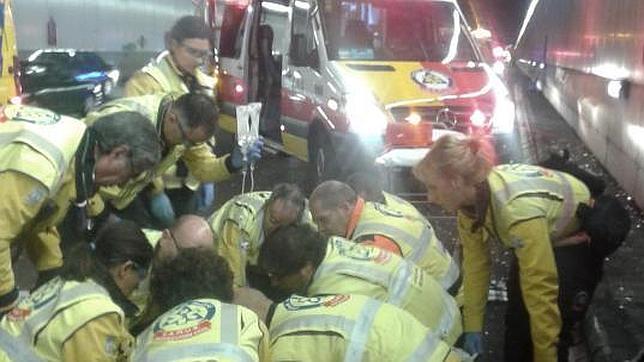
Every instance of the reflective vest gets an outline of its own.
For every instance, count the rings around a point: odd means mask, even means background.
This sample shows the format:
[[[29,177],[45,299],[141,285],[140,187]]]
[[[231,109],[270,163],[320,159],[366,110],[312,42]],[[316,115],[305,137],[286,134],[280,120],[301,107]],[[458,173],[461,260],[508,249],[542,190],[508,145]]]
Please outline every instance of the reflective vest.
[[[425,325],[434,331],[451,346],[461,334],[461,317],[455,300],[430,276],[417,266],[390,252],[373,247],[361,245],[339,237],[331,237],[328,242],[325,258],[318,267],[306,292],[308,296],[323,294],[351,293],[365,295],[397,306],[409,312]]]
[[[185,94],[191,91],[178,74],[178,70],[171,64],[171,59],[169,51],[164,51],[140,70],[151,77],[167,92],[180,95]],[[195,191],[200,183],[190,174],[184,178],[176,175],[176,164],[172,164],[171,166],[164,170],[163,176],[164,184],[169,188],[179,188],[184,184],[189,188]],[[195,72],[195,77],[201,88],[200,92],[214,98],[214,89],[216,82],[215,78],[211,77],[197,69]]]
[[[394,241],[400,247],[403,258],[419,266],[437,280],[446,290],[452,287],[459,279],[460,271],[458,266],[436,236],[433,229],[427,220],[398,211],[380,203],[370,202],[365,202],[358,223],[351,237],[352,240],[357,241],[372,235],[382,235]]]
[[[63,361],[63,345],[75,333],[89,322],[101,316],[111,313],[117,313],[123,321],[124,315],[120,307],[113,302],[105,289],[90,279],[83,282],[65,281],[58,277],[38,288],[28,297],[24,299],[0,321],[0,327],[29,346],[33,347],[41,358],[50,361]]]
[[[396,195],[382,191],[385,201],[385,205],[393,210],[398,211],[406,215],[420,217],[418,218],[424,219],[424,217],[415,206],[408,201],[401,198]]]
[[[566,237],[578,231],[580,226],[575,214],[579,203],[587,203],[590,199],[590,194],[587,188],[582,182],[570,175],[562,172],[546,169],[536,166],[520,164],[501,165],[494,168],[488,179],[491,196],[485,223],[489,231],[501,242],[508,247],[518,247],[517,241],[510,238],[508,232],[512,225],[538,217],[545,217],[548,223],[551,240]]]
[[[169,361],[259,361],[258,348],[263,336],[260,326],[261,322],[255,313],[241,306],[224,303],[214,299],[198,299],[185,302],[173,308],[156,319],[137,339],[137,344],[132,357],[132,361],[142,362],[149,361],[160,362]]]
[[[329,295],[314,297],[293,296],[276,306],[270,325],[271,348],[273,360],[286,361],[375,361],[444,361],[451,348],[429,329],[416,320],[413,316],[401,309],[365,296],[355,295]],[[332,348],[328,349],[328,339],[339,338],[340,342],[332,343]]]
[[[43,361],[38,357],[37,357],[32,348],[21,341],[4,330],[0,328],[0,362],[36,362]]]
[[[66,171],[72,167],[72,161],[79,144],[85,132],[86,126],[81,122],[75,119],[57,114],[48,110],[26,106],[8,105],[0,109],[0,172],[9,171],[19,172],[30,176],[42,183],[48,190],[50,195],[56,194],[59,189]]]
[[[133,179],[129,180],[123,187],[113,186],[100,188],[99,193],[104,199],[109,200],[112,205],[118,209],[123,209],[133,201],[137,194],[147,186],[155,177],[159,177],[165,173],[169,168],[173,167],[183,154],[186,149],[181,143],[170,147],[165,155],[159,163],[153,170],[147,171]],[[162,93],[135,97],[122,98],[105,104],[96,111],[89,114],[84,120],[87,124],[91,124],[99,118],[109,114],[126,111],[130,111],[139,113],[146,117],[155,127],[160,135],[163,120],[159,119],[159,112],[161,105],[172,100],[172,95]]]

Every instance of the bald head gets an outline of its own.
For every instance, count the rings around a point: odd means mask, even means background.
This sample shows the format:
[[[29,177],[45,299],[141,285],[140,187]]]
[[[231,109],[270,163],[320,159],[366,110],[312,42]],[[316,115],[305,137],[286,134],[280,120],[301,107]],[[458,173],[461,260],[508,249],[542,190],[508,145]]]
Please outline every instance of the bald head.
[[[164,231],[157,245],[155,258],[173,258],[177,253],[178,249],[200,248],[209,249],[214,248],[214,235],[210,226],[204,218],[194,215],[185,215],[180,217],[170,229]]]
[[[346,236],[347,228],[357,200],[357,195],[355,191],[346,184],[338,181],[331,180],[322,183],[311,193],[309,206],[314,220],[317,225],[320,232],[328,236],[334,235],[341,236]]]

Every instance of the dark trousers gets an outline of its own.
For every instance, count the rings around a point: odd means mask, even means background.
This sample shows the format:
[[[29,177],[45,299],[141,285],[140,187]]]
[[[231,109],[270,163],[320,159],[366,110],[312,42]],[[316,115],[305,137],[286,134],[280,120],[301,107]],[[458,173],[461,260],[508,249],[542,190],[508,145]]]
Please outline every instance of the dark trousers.
[[[602,276],[602,261],[592,256],[586,244],[555,248],[554,251],[559,280],[559,292],[558,305],[560,310],[562,322],[562,328],[560,332],[558,348],[558,358],[559,362],[567,361],[569,347],[580,342],[579,338],[580,328],[592,298],[595,289]],[[505,361],[510,362],[528,362],[533,360],[533,355],[529,316],[524,303],[520,287],[519,266],[516,257],[513,258],[510,268],[508,284],[508,304],[506,314],[506,324],[504,349]]]

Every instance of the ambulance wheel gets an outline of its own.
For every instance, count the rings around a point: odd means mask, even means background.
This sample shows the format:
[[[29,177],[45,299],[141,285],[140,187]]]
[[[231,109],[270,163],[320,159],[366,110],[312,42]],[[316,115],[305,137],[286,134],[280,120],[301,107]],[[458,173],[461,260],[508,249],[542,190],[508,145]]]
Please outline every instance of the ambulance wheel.
[[[309,145],[309,177],[313,187],[314,187],[321,182],[333,178],[335,174],[336,164],[336,155],[331,143],[330,137],[326,130],[320,127],[316,127],[312,132],[314,132],[310,138]]]

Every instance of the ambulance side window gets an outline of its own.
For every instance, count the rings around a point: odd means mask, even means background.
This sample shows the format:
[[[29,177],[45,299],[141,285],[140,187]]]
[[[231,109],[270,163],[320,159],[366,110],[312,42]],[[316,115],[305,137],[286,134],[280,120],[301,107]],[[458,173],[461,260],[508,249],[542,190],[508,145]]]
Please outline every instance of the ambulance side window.
[[[302,9],[296,6],[293,9],[293,21],[291,42],[289,56],[291,64],[298,66],[309,66],[317,69],[319,66],[319,61],[317,47],[315,40],[313,25],[314,18],[309,16],[308,9]]]

